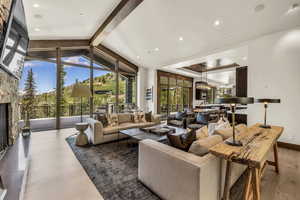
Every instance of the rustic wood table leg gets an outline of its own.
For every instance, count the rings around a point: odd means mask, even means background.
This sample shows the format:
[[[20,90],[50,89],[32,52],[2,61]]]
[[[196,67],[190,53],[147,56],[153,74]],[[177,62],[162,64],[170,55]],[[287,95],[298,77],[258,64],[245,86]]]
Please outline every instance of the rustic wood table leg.
[[[252,169],[252,180],[253,196],[253,200],[261,200],[260,195],[260,172],[259,172],[260,170],[256,168],[252,168],[251,171]]]
[[[243,196],[243,200],[249,200],[250,191],[251,187],[252,173],[251,169],[249,168],[247,168],[247,173],[246,171],[247,175],[246,181],[245,183]]]
[[[279,168],[278,153],[278,148],[277,143],[276,141],[273,147],[274,153],[275,168],[276,173],[279,174]]]
[[[231,161],[227,161],[226,168],[225,183],[224,185],[223,200],[229,200],[230,187],[231,171],[231,167],[232,163]]]

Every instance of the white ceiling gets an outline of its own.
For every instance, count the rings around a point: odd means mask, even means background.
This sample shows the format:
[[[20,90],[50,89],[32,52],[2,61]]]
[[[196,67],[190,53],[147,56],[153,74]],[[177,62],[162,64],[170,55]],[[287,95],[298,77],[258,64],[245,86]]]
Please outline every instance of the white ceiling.
[[[144,0],[105,40],[103,44],[142,67],[148,67],[161,68],[165,66],[172,66],[176,68],[184,61],[189,61],[196,56],[201,59],[216,59],[205,57],[217,52],[216,49],[227,49],[233,45],[258,37],[262,35],[295,27],[300,25],[300,8],[297,12],[286,14],[293,3],[300,1],[300,0],[253,0],[249,1],[233,0],[222,1],[218,0]],[[30,37],[32,39],[86,39],[90,38],[99,26],[121,0],[90,0],[86,1],[78,0],[24,0],[26,14]],[[262,3],[266,6],[263,11],[257,13],[253,10],[257,5]],[[215,20],[220,20],[221,24],[218,28],[213,25]],[[242,57],[245,53],[237,53],[236,57]],[[40,4],[39,8],[32,7],[35,3]],[[178,37],[184,37],[181,42]],[[37,27],[41,31],[34,31]],[[159,47],[159,51],[154,50]],[[83,16],[79,15],[83,12]],[[35,17],[38,15],[42,17]]]
[[[105,39],[104,44],[110,48],[138,64],[145,67],[153,67],[158,68],[184,61],[195,55],[209,55],[209,52],[222,48],[238,44],[268,33],[284,30],[300,25],[300,12],[290,14],[286,14],[288,10],[296,0],[253,0],[249,1],[233,0],[219,1],[221,0],[190,0],[186,1],[180,0],[146,0],[130,15]],[[257,14],[253,9],[260,3],[265,3],[265,9]],[[215,19],[221,20],[221,25],[217,28],[213,26]],[[179,37],[183,37],[183,41],[179,41]],[[159,51],[154,51],[155,48],[159,48]],[[141,57],[138,60],[137,56]]]
[[[31,39],[89,39],[97,29],[117,5],[121,0],[49,0],[23,0],[24,4],[29,33]],[[34,4],[39,4],[38,8],[33,7]],[[38,28],[41,31],[34,31]],[[80,15],[81,12],[84,15]]]

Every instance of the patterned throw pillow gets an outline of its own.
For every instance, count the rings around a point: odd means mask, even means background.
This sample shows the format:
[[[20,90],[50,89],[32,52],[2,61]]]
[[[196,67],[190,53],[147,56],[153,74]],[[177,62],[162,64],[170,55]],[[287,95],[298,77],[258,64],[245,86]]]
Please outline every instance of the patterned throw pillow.
[[[135,119],[133,119],[134,123],[139,123],[139,113],[138,112],[134,112],[133,118]]]
[[[110,114],[109,116],[110,120],[110,124],[108,125],[113,126],[117,126],[118,124],[118,115],[116,114]]]
[[[140,112],[139,115],[139,122],[146,123],[144,122],[148,122],[146,120],[145,113],[144,112]]]
[[[108,126],[109,125],[108,120],[106,114],[97,114],[97,119],[95,120],[97,120],[102,123],[102,124],[104,128]]]

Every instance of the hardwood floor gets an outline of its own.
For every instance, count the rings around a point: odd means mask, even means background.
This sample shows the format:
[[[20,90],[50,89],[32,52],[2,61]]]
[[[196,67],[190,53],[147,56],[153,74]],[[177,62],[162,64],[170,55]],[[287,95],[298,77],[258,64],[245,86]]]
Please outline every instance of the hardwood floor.
[[[65,140],[66,137],[75,133],[75,129],[64,129],[59,131],[49,131],[33,133],[31,137],[31,161],[25,193],[25,200],[46,200],[50,199],[63,200],[69,199],[76,200],[101,200],[103,199],[83,169]],[[262,194],[262,200],[300,200],[300,152],[281,148],[279,148],[279,152],[280,175],[277,175],[273,167],[268,166],[263,177],[261,190]]]
[[[278,176],[275,172],[274,167],[269,166],[264,175],[262,179],[262,185],[261,189],[262,195],[262,200],[300,200],[300,152],[283,148],[278,148],[279,158],[279,169],[280,173]]]

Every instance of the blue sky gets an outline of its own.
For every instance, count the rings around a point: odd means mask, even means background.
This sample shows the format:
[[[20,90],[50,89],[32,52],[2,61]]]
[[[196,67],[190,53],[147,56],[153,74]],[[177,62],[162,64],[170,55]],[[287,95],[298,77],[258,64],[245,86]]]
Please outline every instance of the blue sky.
[[[27,61],[24,66],[23,71],[22,77],[20,81],[19,86],[20,90],[23,91],[25,82],[27,77],[28,71],[32,68],[34,75],[37,87],[37,92],[42,93],[52,91],[56,86],[56,64],[54,63],[39,61]],[[77,67],[67,66],[63,66],[66,73],[65,80],[65,86],[67,86],[75,83],[77,78],[80,82],[81,81],[88,79],[90,73],[89,69]],[[63,58],[63,61],[89,65],[89,61],[82,57],[71,57],[67,58]],[[109,73],[106,71],[94,70],[94,77],[100,76]],[[99,65],[95,65],[99,67]]]

